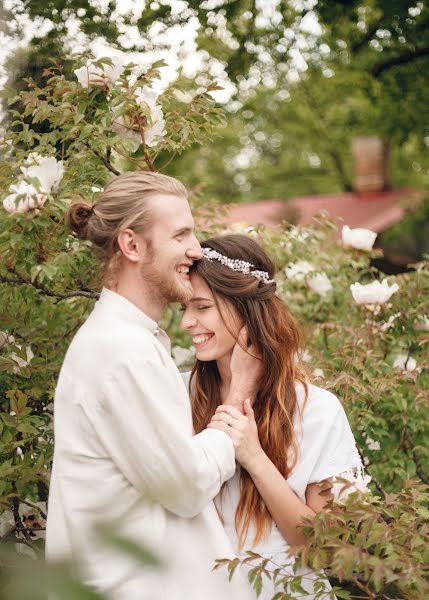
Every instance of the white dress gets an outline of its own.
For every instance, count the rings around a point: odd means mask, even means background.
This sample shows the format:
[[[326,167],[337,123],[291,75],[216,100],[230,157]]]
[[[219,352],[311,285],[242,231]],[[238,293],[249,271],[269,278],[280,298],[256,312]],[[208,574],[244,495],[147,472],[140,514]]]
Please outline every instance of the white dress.
[[[341,476],[351,481],[361,489],[363,480],[363,467],[347,417],[341,404],[337,397],[328,391],[313,385],[308,385],[308,398],[304,408],[302,421],[298,410],[295,420],[295,429],[298,445],[298,461],[287,481],[298,497],[305,503],[305,490],[309,484],[322,481],[329,477]],[[269,536],[252,547],[255,530],[251,523],[245,543],[241,552],[238,546],[238,537],[235,527],[235,515],[240,493],[240,468],[237,464],[236,474],[226,483],[223,491],[215,500],[216,506],[223,519],[226,532],[239,558],[247,557],[246,551],[250,550],[271,560],[266,567],[270,572],[282,565],[282,577],[293,574],[293,560],[288,555],[289,545],[274,523]],[[302,575],[301,585],[308,594],[287,590],[291,596],[304,600],[314,599],[313,581],[323,577],[327,590],[331,589],[328,580],[310,569],[304,571],[297,571],[296,575]],[[277,587],[267,578],[263,578],[263,585],[260,600],[270,600],[277,592],[284,591],[283,586]],[[305,396],[303,385],[296,386],[298,405],[302,411]],[[189,374],[185,374],[185,381],[189,381]],[[256,560],[253,566],[261,562]]]

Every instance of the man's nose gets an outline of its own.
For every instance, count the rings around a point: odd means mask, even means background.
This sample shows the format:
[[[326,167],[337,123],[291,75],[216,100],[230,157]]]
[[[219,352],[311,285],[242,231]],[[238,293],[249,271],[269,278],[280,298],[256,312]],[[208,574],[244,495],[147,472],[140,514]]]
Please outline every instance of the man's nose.
[[[187,257],[193,259],[193,260],[197,260],[201,259],[203,255],[201,247],[195,235],[193,235],[192,243],[186,252]]]

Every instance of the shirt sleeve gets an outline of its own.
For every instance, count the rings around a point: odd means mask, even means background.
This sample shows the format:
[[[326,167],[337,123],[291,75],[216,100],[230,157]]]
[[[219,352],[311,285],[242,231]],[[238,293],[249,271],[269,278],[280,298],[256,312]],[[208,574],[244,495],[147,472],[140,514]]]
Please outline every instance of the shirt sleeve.
[[[192,421],[187,394],[179,375],[154,362],[140,360],[134,364],[130,363],[120,365],[106,379],[101,400],[93,417],[95,430],[118,469],[143,496],[161,504],[168,510],[182,517],[192,517],[199,513],[218,493],[222,484],[235,473],[235,456],[232,442],[228,435],[217,430],[207,429],[197,435],[192,436]]]

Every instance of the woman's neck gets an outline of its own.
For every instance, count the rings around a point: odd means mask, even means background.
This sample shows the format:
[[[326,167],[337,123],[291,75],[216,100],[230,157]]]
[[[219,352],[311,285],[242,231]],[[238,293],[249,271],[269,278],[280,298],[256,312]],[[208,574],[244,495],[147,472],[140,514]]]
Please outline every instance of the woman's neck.
[[[228,353],[228,354],[221,358],[216,361],[220,377],[220,389],[221,401],[223,404],[228,396],[230,387],[231,379],[231,370],[230,365],[232,353]]]

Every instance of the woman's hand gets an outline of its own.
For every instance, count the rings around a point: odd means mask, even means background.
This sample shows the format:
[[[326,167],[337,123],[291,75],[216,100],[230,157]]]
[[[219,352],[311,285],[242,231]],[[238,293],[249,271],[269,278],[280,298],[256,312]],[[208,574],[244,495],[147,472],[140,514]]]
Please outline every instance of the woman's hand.
[[[262,361],[255,347],[250,344],[247,328],[243,325],[233,349],[230,366],[231,370],[231,381],[230,392],[227,399],[226,404],[231,404],[241,409],[245,398],[255,399],[263,371],[263,366]]]
[[[246,399],[243,404],[244,415],[236,407],[229,405],[219,405],[207,428],[214,428],[225,432],[231,437],[235,450],[236,460],[251,474],[252,470],[257,463],[266,456],[259,442],[258,432],[253,410],[249,399]]]

